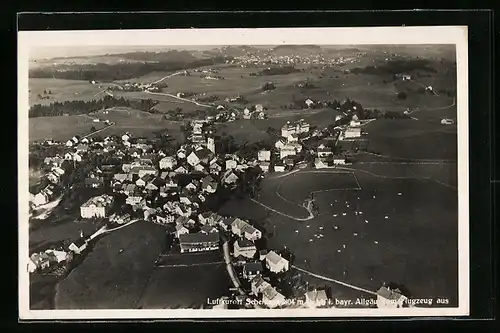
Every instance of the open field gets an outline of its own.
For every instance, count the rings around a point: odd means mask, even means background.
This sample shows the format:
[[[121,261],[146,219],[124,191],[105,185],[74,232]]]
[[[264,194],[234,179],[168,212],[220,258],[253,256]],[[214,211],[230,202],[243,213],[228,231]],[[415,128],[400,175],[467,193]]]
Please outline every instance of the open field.
[[[310,171],[300,172],[284,178],[280,179],[276,188],[276,195],[289,201],[299,204],[303,203],[310,193],[317,195],[324,192],[347,190],[355,190],[359,189],[358,183],[353,173],[349,172],[336,171],[332,172],[317,170],[312,170]]]
[[[396,282],[405,284],[415,297],[447,297],[453,305],[457,305],[457,210],[457,191],[429,180],[380,178],[360,172],[355,172],[363,191],[330,191],[316,194],[316,203],[319,207],[319,216],[305,222],[298,221],[267,211],[255,203],[240,201],[227,203],[222,209],[223,213],[237,215],[262,222],[269,232],[275,225],[276,235],[267,242],[272,247],[279,248],[288,247],[296,256],[296,265],[316,273],[374,291],[385,282]],[[334,292],[341,293],[343,287],[333,287]],[[353,297],[348,292],[343,297]],[[316,238],[321,233],[324,238]]]
[[[224,264],[203,265],[188,267],[159,267],[155,268],[146,287],[140,299],[137,304],[136,308],[146,309],[201,308],[207,301],[207,299],[214,299],[226,294],[231,283]]]
[[[397,120],[381,119],[370,123],[363,129],[368,133],[367,138],[369,139],[368,150],[375,151],[380,154],[395,157],[421,159],[457,159],[457,152],[458,148],[457,139],[456,126],[452,125],[441,125],[438,121],[432,122],[428,122],[413,120]]]
[[[89,133],[92,127],[98,128],[102,128],[104,125],[100,123],[94,123],[92,117],[85,115],[77,115],[73,116],[59,116],[43,117],[29,118],[29,141],[41,141],[50,138],[54,140],[66,141],[76,135],[83,135]]]
[[[58,277],[54,275],[34,274],[30,274],[30,286],[29,290],[30,294],[30,310],[45,310],[54,308],[54,301],[55,287],[58,281]]]
[[[137,136],[153,136],[155,131],[162,130],[166,131],[174,137],[180,138],[179,122],[164,120],[162,114],[154,114],[129,108],[115,108],[113,109],[108,109],[106,114],[100,111],[87,115],[43,117],[30,118],[30,141],[37,141],[51,138],[55,140],[65,141],[76,135],[83,135],[89,133],[91,128],[94,127],[98,129],[104,126],[102,123],[93,123],[93,116],[109,120],[116,124],[98,133],[98,135],[105,136],[113,134],[121,134],[125,132],[129,132]]]
[[[166,237],[164,227],[142,221],[111,233],[98,240],[93,249],[81,265],[76,268],[62,281],[58,284],[55,302],[57,309],[111,309],[134,308],[153,269],[155,261],[165,245]]]
[[[94,96],[102,90],[97,85],[93,85],[87,81],[83,80],[46,79],[44,78],[31,78],[28,80],[29,92],[29,105],[40,104],[49,104],[53,102],[60,102],[76,100],[90,101],[94,99],[102,98],[102,95],[98,96]],[[47,99],[40,99],[38,96],[39,94],[50,97]],[[44,95],[44,90],[51,91],[51,94]]]

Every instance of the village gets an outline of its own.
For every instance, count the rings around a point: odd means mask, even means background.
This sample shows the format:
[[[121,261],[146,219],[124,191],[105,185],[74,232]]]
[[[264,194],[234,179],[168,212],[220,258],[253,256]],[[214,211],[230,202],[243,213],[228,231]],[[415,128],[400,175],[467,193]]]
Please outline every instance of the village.
[[[28,270],[33,273],[65,274],[76,256],[81,256],[91,249],[93,240],[103,234],[141,220],[165,226],[166,234],[171,238],[170,251],[178,254],[223,250],[228,271],[235,288],[241,292],[234,297],[254,300],[241,306],[274,308],[293,307],[333,307],[334,303],[323,290],[308,290],[301,301],[292,300],[279,289],[280,277],[292,267],[292,255],[287,251],[266,248],[260,240],[265,232],[262,228],[238,217],[218,215],[212,208],[222,195],[242,187],[254,188],[261,178],[269,174],[291,172],[299,168],[333,168],[350,162],[348,155],[336,153],[338,142],[362,140],[362,126],[367,120],[359,120],[357,115],[336,116],[334,125],[321,129],[314,129],[303,119],[283,124],[274,146],[259,150],[255,156],[245,158],[237,153],[218,153],[216,140],[212,133],[211,127],[218,117],[190,121],[187,141],[174,150],[160,149],[157,141],[144,138],[136,138],[128,132],[120,136],[109,136],[101,140],[76,136],[66,142],[45,141],[42,145],[62,147],[64,154],[44,158],[44,167],[50,171],[44,176],[48,184],[37,193],[30,193],[30,213],[34,214],[43,207],[47,207],[64,193],[60,182],[66,173],[65,166],[75,168],[96,156],[111,156],[110,163],[94,165],[83,181],[86,188],[101,189],[102,194],[90,198],[80,206],[80,219],[100,219],[105,221],[93,235],[83,235],[66,247],[51,248],[30,255]],[[404,296],[383,286],[380,290],[379,300],[401,300]],[[256,112],[260,116],[266,109],[261,105],[256,105],[244,113],[244,117]],[[226,306],[221,298],[217,306]],[[220,114],[225,114],[223,108],[218,108]]]

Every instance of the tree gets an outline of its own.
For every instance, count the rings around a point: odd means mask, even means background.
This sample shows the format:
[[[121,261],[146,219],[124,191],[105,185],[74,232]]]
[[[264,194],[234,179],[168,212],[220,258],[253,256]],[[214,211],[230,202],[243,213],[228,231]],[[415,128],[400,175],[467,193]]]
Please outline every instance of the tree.
[[[96,130],[96,129],[93,125],[90,130],[90,132],[95,132]]]

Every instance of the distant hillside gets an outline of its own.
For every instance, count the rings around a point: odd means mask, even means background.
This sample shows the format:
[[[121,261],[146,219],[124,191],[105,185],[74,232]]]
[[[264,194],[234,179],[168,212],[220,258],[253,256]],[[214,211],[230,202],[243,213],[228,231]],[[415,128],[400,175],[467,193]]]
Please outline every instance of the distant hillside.
[[[137,52],[118,55],[118,57],[136,61],[133,62],[103,63],[105,62],[80,64],[76,63],[66,63],[58,65],[48,64],[35,68],[31,68],[29,72],[29,77],[34,78],[52,78],[78,80],[90,80],[105,81],[124,80],[145,75],[157,71],[172,71],[195,68],[205,66],[224,63],[232,58],[227,56],[215,55],[211,57],[199,58],[194,56],[188,51],[173,51],[163,52]]]
[[[154,62],[182,62],[186,63],[198,60],[201,57],[196,57],[193,52],[182,50],[181,51],[175,50],[169,50],[171,51],[159,52],[134,52],[115,55],[126,59],[130,59],[139,61]]]

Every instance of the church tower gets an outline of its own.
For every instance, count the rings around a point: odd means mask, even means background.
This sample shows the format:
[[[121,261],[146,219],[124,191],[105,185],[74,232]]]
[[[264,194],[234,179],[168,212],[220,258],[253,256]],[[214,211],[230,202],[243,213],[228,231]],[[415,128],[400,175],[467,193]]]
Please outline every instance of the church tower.
[[[215,148],[215,141],[213,137],[208,137],[207,140],[207,146],[208,150],[209,150],[214,154],[216,153]]]

